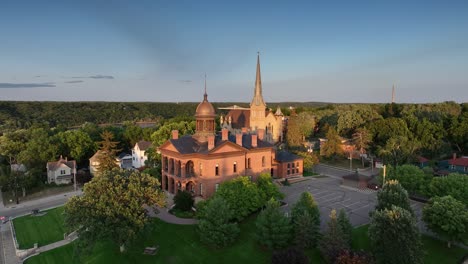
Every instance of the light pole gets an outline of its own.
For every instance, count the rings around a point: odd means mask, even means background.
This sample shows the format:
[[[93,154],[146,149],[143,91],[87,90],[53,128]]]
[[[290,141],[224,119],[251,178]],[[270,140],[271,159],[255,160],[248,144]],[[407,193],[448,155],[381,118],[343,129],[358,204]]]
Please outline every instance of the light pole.
[[[350,166],[350,171],[352,171],[352,154],[350,150],[349,154]]]

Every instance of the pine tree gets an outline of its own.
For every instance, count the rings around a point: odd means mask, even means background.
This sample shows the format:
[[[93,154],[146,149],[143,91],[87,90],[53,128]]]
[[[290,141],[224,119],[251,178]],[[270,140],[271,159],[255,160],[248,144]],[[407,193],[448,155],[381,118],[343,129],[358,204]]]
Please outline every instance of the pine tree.
[[[98,142],[99,148],[98,153],[97,160],[99,164],[97,168],[97,171],[102,174],[103,173],[119,167],[117,163],[116,156],[118,151],[117,146],[120,142],[113,141],[114,135],[109,131],[104,131],[101,135],[102,141]]]
[[[344,238],[348,245],[348,247],[351,247],[352,239],[352,232],[353,228],[348,217],[343,209],[342,208],[339,212],[337,220],[338,222],[338,224],[341,229],[343,233]]]
[[[256,236],[259,243],[271,249],[284,247],[288,244],[290,237],[290,230],[291,228],[289,219],[285,216],[279,211],[279,202],[275,201],[274,199],[270,199],[267,204],[265,209],[261,212],[257,218],[256,223]]]
[[[337,219],[336,210],[332,210],[330,215],[330,219],[328,223],[328,228],[324,234],[319,244],[319,248],[325,260],[329,263],[334,263],[337,257],[345,250],[349,249],[347,242],[342,230],[339,225]]]
[[[317,205],[314,200],[313,196],[309,192],[305,192],[301,194],[300,198],[293,207],[291,213],[294,231],[294,241],[298,247],[305,248],[310,248],[315,246],[320,236],[320,213]]]

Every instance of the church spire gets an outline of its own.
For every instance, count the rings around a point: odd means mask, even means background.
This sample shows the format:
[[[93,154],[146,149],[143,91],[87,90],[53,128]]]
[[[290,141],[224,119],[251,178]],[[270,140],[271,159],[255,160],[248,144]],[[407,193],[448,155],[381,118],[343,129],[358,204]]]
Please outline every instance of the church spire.
[[[257,62],[256,77],[255,86],[254,97],[251,103],[251,105],[266,105],[264,102],[262,94],[261,74],[260,68],[260,64],[259,51],[257,57]]]
[[[204,87],[204,101],[207,101],[207,89],[206,78],[206,74],[205,72]]]

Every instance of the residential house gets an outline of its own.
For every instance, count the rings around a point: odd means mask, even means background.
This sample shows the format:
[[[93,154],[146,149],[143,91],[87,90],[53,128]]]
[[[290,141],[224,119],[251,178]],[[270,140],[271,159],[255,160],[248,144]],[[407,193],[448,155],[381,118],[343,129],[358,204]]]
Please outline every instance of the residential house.
[[[61,155],[59,160],[55,162],[48,162],[46,167],[47,169],[47,177],[48,183],[65,184],[70,184],[72,181],[76,173],[76,160],[67,160],[67,158],[63,159]]]
[[[152,143],[148,141],[143,141],[143,140],[136,143],[132,150],[132,166],[135,168],[139,168],[145,166],[145,161],[147,161],[148,157],[146,153],[146,151],[150,146],[151,148]]]
[[[132,169],[132,155],[125,153],[121,153],[117,158],[119,162],[119,167],[123,169]]]

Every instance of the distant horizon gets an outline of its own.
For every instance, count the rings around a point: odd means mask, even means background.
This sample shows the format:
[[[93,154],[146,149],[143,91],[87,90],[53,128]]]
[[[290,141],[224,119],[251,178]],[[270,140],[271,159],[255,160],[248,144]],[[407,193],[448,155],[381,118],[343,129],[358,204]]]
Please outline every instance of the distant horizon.
[[[24,0],[3,2],[0,13],[0,32],[0,100],[19,101],[96,101],[131,102],[138,101],[161,102],[198,101],[203,95],[205,73],[210,101],[250,101],[253,94],[257,53],[260,52],[263,93],[266,102],[290,101],[295,102],[310,101],[344,103],[383,103],[390,102],[392,85],[396,85],[396,101],[404,103],[431,103],[449,101],[468,102],[468,0],[455,0],[447,2],[434,0],[394,1],[344,1],[340,3],[307,1],[294,2],[248,1],[242,0],[231,2],[208,0],[199,2],[138,0],[132,1],[43,1]]]

